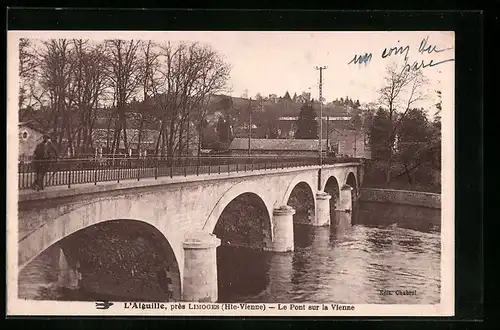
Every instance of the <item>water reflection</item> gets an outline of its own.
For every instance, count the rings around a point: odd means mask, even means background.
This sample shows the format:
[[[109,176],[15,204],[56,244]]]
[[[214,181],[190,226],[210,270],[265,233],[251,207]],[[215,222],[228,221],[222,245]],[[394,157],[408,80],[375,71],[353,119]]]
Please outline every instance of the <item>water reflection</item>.
[[[347,235],[349,235],[349,233],[352,229],[352,214],[347,212],[334,211],[332,212],[334,216],[333,216],[330,228],[331,240],[332,242],[336,242],[343,239]]]
[[[236,301],[241,297],[251,296],[259,293],[265,289],[269,282],[269,277],[270,273],[269,268],[273,264],[270,260],[272,256],[268,253],[247,248],[226,246],[219,246],[217,249],[217,261],[218,283],[219,301],[222,302]]]

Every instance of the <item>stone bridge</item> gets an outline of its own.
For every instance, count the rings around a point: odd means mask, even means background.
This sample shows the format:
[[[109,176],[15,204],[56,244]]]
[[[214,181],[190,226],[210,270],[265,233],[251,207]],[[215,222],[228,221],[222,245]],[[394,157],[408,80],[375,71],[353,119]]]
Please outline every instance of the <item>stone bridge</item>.
[[[290,198],[294,189],[300,186],[307,191],[313,203],[305,222],[314,226],[330,225],[330,210],[334,208],[339,211],[350,212],[353,199],[357,197],[362,178],[363,167],[355,162],[322,166],[309,166],[236,173],[123,181],[119,183],[82,184],[71,187],[52,187],[44,191],[20,191],[18,203],[19,234],[18,239],[18,267],[20,271],[33,259],[50,247],[59,245],[60,282],[66,287],[79,287],[78,258],[70,251],[69,244],[60,244],[69,236],[90,227],[121,220],[135,222],[160,240],[159,248],[172,255],[173,270],[167,271],[168,285],[174,298],[186,301],[217,301],[217,258],[216,249],[224,238],[216,237],[216,227],[221,216],[230,203],[242,195],[250,196],[264,216],[261,226],[262,232],[262,250],[281,252],[293,251],[294,246],[293,226],[295,210],[290,205]]]

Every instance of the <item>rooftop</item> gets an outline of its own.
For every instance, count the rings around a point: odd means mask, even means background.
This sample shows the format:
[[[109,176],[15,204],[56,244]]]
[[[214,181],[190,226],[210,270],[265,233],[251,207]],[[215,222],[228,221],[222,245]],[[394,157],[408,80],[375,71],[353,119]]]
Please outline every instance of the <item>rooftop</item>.
[[[318,150],[319,144],[318,140],[306,139],[255,139],[251,138],[251,150],[282,150],[305,151],[314,151]],[[235,138],[232,142],[229,147],[230,150],[247,150],[249,146],[249,138]],[[326,140],[322,140],[323,150],[326,150],[327,146]]]
[[[19,128],[23,127],[27,127],[34,130],[44,134],[47,133],[37,122],[33,121],[25,121],[23,122],[19,122],[18,125]]]

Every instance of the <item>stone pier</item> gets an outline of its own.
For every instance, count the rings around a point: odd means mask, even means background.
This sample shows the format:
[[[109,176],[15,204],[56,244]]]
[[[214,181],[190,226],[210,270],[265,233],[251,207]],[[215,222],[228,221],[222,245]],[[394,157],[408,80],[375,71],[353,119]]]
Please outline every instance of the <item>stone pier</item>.
[[[352,211],[352,194],[353,188],[348,185],[344,185],[341,189],[340,194],[340,204],[339,211],[350,212]]]
[[[316,194],[316,213],[314,218],[311,224],[314,226],[328,226],[330,223],[330,203],[331,195],[322,191],[321,191]]]
[[[271,250],[277,252],[286,252],[295,250],[294,249],[293,217],[295,210],[291,207],[287,205],[284,205],[280,207],[273,210],[273,239],[272,246]]]
[[[183,244],[184,250],[184,277],[182,295],[182,301],[203,302],[216,302],[218,298],[217,267],[216,249],[220,244],[220,239],[214,235],[206,232],[195,232],[187,235]]]

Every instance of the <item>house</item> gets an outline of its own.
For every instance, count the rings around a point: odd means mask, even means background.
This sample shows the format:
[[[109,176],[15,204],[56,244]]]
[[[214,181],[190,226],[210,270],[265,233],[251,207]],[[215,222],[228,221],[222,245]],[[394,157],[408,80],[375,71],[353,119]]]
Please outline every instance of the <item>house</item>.
[[[18,156],[19,160],[24,162],[31,160],[36,146],[42,141],[43,135],[47,133],[33,122],[22,122],[18,124],[19,134],[19,151]]]
[[[343,155],[358,158],[362,158],[371,159],[371,152],[369,147],[368,140],[366,134],[362,131],[358,131],[346,129],[332,129],[329,134],[328,138],[329,140],[329,144],[334,152],[338,155]]]
[[[240,156],[249,155],[249,149],[250,151],[250,155],[262,155],[285,156],[306,156],[317,157],[319,154],[319,141],[310,139],[260,139],[236,138],[235,137],[229,146],[229,151],[232,156]],[[328,148],[327,141],[323,139],[322,144],[322,149],[325,156],[326,156]],[[249,146],[249,140],[250,142],[250,149]]]

